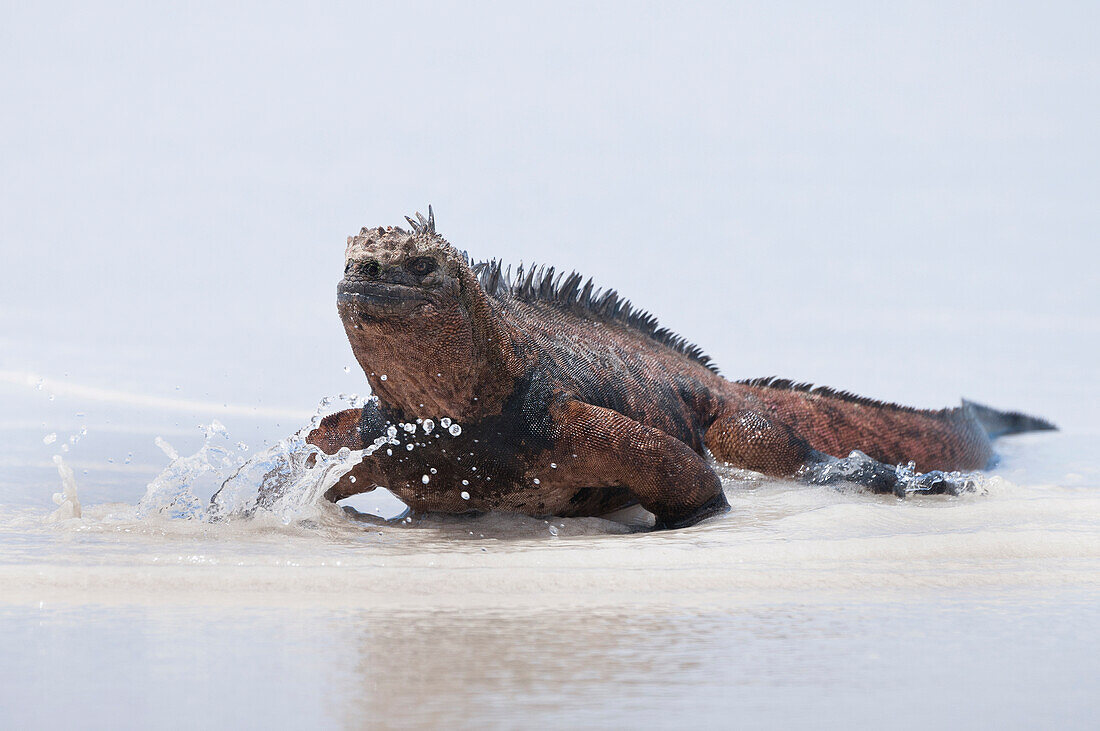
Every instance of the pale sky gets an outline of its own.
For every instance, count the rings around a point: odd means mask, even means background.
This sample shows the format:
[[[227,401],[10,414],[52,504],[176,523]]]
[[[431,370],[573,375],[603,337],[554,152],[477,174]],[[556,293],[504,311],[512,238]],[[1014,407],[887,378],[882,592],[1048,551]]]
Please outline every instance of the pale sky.
[[[733,378],[777,374],[929,406],[956,403],[959,395],[1084,423],[1100,389],[1095,363],[1100,353],[1097,234],[1100,229],[1100,6],[1093,4],[922,3],[911,5],[765,3],[732,9],[729,4],[548,4],[529,10],[506,4],[350,4],[338,10],[260,3],[238,9],[35,3],[0,10],[0,242],[5,274],[0,294],[0,368],[68,376],[90,386],[172,395],[308,409],[323,395],[361,388],[333,303],[345,238],[363,225],[394,224],[432,202],[442,234],[475,256],[551,263],[591,274],[704,347]]]

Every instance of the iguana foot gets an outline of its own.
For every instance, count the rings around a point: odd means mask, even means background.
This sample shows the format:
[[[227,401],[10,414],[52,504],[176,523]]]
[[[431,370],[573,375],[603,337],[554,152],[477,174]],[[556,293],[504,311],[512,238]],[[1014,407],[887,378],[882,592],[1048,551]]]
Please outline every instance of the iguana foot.
[[[877,461],[860,451],[854,450],[846,458],[838,458],[815,451],[796,475],[813,485],[833,485],[839,483],[855,484],[868,489],[875,493],[891,493],[903,499],[906,494],[906,483],[895,467]]]
[[[959,472],[945,472],[937,470],[917,475],[906,485],[906,492],[922,494],[940,494],[957,495],[967,492],[973,492],[977,490],[978,482],[973,476]]]
[[[423,515],[414,511],[408,507],[398,515],[391,518],[384,518],[368,513],[362,512],[351,506],[338,505],[349,518],[357,522],[376,526],[399,527],[407,527],[422,520]]]
[[[692,526],[708,518],[729,512],[731,508],[724,494],[720,493],[688,516],[669,520],[658,520],[651,530],[656,531],[678,529]]]

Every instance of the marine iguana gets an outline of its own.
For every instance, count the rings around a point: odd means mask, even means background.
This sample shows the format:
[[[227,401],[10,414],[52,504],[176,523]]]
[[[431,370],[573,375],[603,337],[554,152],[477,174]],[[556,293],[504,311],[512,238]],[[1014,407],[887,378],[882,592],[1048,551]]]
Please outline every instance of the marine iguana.
[[[347,240],[345,273],[337,288],[337,307],[355,356],[375,394],[365,407],[327,415],[306,439],[330,455],[343,447],[364,451],[363,460],[325,495],[334,501],[384,485],[416,512],[468,513],[498,510],[538,516],[598,516],[637,502],[656,516],[656,529],[686,527],[730,508],[709,457],[767,475],[820,484],[847,481],[884,493],[955,492],[965,488],[967,477],[950,471],[982,469],[992,460],[991,437],[1054,427],[1044,420],[965,402],[959,408],[921,410],[777,378],[727,381],[704,353],[610,290],[601,291],[576,272],[564,276],[552,267],[520,267],[514,276],[496,260],[476,264],[437,233],[431,206],[426,217],[406,218],[410,227],[365,228]],[[917,473],[896,466],[912,461]]]

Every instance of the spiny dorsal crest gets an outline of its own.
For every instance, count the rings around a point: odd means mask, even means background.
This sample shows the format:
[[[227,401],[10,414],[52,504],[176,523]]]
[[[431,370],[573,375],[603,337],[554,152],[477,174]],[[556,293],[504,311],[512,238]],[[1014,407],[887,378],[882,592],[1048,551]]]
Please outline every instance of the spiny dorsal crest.
[[[407,216],[405,218],[410,225],[414,234],[436,234],[434,214],[431,204],[428,207],[428,216],[426,220],[418,210],[415,214],[417,221]]]
[[[660,326],[656,317],[645,311],[637,309],[613,289],[598,289],[590,277],[586,282],[580,273],[573,272],[567,276],[552,267],[519,264],[513,277],[511,266],[504,268],[500,260],[478,262],[472,267],[484,291],[496,299],[511,298],[530,303],[548,303],[559,309],[592,319],[620,323],[696,361],[716,373],[719,369],[700,348],[674,332]]]
[[[736,383],[756,388],[794,392],[834,399],[869,407],[894,411],[941,416],[951,415],[958,412],[957,408],[925,409],[897,404],[855,394],[849,391],[836,389],[826,386],[819,386],[809,382],[800,382],[775,376],[737,380]]]

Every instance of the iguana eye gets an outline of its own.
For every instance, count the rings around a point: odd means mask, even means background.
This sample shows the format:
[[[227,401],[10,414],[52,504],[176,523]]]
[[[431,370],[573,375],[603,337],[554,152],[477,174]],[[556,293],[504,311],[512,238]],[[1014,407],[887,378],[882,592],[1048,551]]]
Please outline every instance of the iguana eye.
[[[409,261],[406,265],[407,269],[414,274],[421,276],[428,274],[436,269],[437,265],[436,261],[430,257],[419,257]]]
[[[349,261],[345,267],[345,275],[355,273],[361,276],[365,276],[371,279],[377,279],[381,273],[381,266],[378,261],[371,260],[364,262],[359,262]]]

